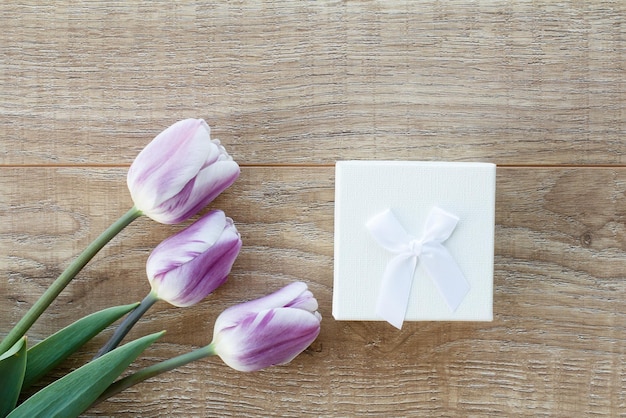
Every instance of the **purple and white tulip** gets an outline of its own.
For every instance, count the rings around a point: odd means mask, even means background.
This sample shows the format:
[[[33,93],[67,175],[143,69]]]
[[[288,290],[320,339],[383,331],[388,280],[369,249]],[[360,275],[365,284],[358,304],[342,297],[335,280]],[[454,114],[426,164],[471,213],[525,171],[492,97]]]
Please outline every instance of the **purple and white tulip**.
[[[225,282],[242,245],[240,236],[232,220],[225,216],[224,212],[217,210],[209,212],[197,221],[185,229],[161,242],[152,252],[147,261],[146,269],[153,293],[157,298],[179,307],[191,306],[203,299]]]
[[[145,215],[160,223],[175,224],[192,217],[234,182],[240,174],[239,166],[229,155],[219,141],[210,139],[210,128],[203,119],[187,119],[175,123],[155,137],[138,155],[128,171],[127,182],[135,207]]]
[[[273,365],[286,364],[307,348],[316,338],[320,331],[321,315],[317,312],[318,303],[304,282],[295,282],[268,296],[232,307],[224,311],[216,321],[212,345],[215,353],[231,368],[241,371],[256,371]]]

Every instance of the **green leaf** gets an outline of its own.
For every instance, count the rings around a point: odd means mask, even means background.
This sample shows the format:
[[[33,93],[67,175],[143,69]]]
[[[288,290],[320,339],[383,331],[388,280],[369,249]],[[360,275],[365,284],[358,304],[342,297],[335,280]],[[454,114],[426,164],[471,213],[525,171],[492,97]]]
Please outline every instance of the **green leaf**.
[[[17,402],[24,376],[26,365],[27,356],[26,341],[26,337],[22,337],[15,345],[6,352],[0,356],[0,417],[6,417],[9,412],[14,408]]]
[[[39,391],[15,409],[8,417],[13,418],[59,417],[64,418],[77,417],[89,407],[104,391],[146,348],[160,337],[165,332],[158,332],[130,342],[100,357],[72,372]]]
[[[26,370],[22,387],[24,389],[33,384],[88,341],[108,326],[135,308],[138,304],[133,304],[114,307],[102,310],[87,316],[77,321],[54,334],[32,347],[28,351]]]

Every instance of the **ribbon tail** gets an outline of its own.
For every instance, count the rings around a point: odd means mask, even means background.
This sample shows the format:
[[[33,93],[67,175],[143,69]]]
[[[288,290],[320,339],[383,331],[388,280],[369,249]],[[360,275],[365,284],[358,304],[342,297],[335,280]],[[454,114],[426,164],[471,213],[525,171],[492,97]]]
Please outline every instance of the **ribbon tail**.
[[[401,329],[409,302],[410,294],[413,278],[417,264],[417,256],[401,254],[397,256],[389,262],[385,269],[376,306],[376,314],[398,329]]]
[[[470,286],[455,260],[445,247],[440,244],[430,245],[428,252],[420,257],[421,264],[431,278],[450,309],[454,312],[470,290]]]

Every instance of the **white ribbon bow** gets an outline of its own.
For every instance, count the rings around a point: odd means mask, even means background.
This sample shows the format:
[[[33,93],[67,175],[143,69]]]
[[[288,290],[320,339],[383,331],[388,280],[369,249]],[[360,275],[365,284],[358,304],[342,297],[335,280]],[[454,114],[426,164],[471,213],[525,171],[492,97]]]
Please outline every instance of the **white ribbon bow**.
[[[453,232],[460,218],[434,206],[427,218],[422,237],[417,239],[406,232],[391,210],[387,210],[371,218],[366,225],[371,234],[382,247],[391,252],[397,254],[386,266],[377,303],[376,313],[395,327],[401,329],[409,302],[411,286],[419,258],[422,265],[442,295],[451,311],[455,311],[469,290],[470,286],[453,257],[442,244]]]

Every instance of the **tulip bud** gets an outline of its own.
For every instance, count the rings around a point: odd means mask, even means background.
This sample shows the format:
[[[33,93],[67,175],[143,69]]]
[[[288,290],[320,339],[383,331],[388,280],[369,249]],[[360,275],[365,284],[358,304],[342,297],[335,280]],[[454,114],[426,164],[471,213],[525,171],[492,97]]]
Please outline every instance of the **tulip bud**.
[[[268,296],[232,307],[224,311],[216,321],[212,345],[215,351],[229,367],[241,371],[255,371],[269,366],[288,363],[310,345],[319,334],[321,317],[317,310],[319,304],[303,282],[295,282]]]
[[[127,183],[136,208],[149,217],[160,223],[173,224],[181,222],[193,216],[214,199],[238,178],[240,171],[239,166],[228,154],[218,140],[211,140],[209,127],[203,119],[186,119],[176,123],[159,134],[141,151],[132,164],[128,172]]]
[[[152,252],[147,261],[146,270],[153,292],[158,299],[164,300],[175,306],[182,307],[190,306],[202,300],[218,287],[225,282],[242,245],[240,236],[231,219],[226,217],[224,212],[216,210],[209,212],[203,217],[182,231],[168,238],[159,244]]]

